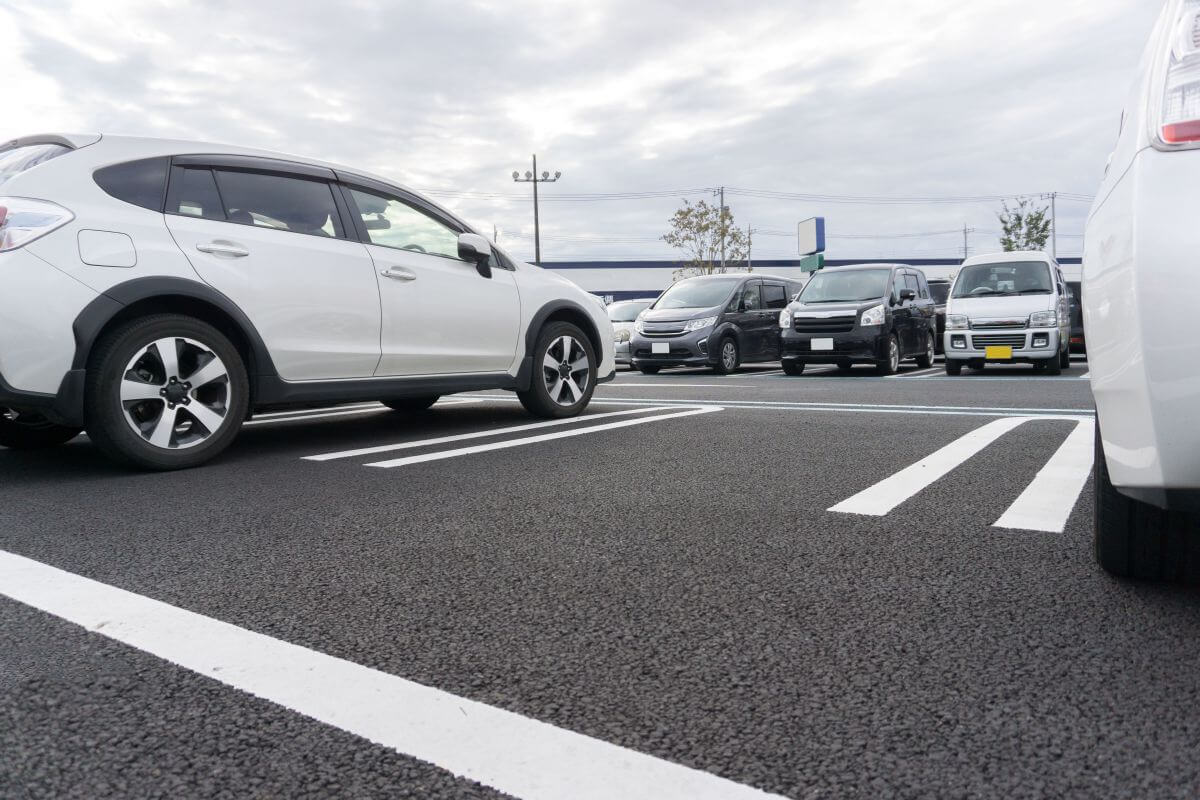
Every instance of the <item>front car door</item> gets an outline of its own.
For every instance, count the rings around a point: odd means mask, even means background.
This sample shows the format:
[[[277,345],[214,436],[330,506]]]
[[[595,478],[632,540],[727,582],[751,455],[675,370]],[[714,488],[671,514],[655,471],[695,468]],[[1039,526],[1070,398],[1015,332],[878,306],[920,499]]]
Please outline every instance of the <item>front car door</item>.
[[[908,353],[921,353],[925,350],[926,310],[926,302],[922,300],[922,292],[919,279],[916,274],[907,271],[904,278],[905,287],[913,292],[914,298],[905,302],[909,309],[909,334]],[[926,298],[929,293],[925,292]]]
[[[347,186],[343,192],[377,272],[382,310],[381,356],[377,376],[408,376],[507,372],[515,361],[520,333],[521,301],[511,266],[494,251],[491,278],[481,276],[475,264],[460,260],[456,249],[461,225],[411,196],[400,192],[385,192],[382,187]]]
[[[269,352],[280,378],[292,381],[371,377],[379,360],[380,309],[379,292],[372,263],[361,243],[348,238],[330,183],[320,177],[189,164],[172,168],[165,216],[167,227],[203,281],[229,297],[251,320]]]

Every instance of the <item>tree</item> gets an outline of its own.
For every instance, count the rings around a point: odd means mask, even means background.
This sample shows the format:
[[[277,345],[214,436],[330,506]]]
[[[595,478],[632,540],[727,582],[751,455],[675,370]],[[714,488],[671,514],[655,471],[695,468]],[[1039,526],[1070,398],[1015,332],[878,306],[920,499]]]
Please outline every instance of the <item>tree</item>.
[[[675,273],[675,279],[697,275],[720,273],[733,270],[743,271],[749,267],[746,263],[751,243],[748,233],[734,226],[733,216],[728,207],[721,209],[704,201],[693,204],[685,200],[683,206],[675,212],[669,222],[672,229],[661,237],[667,244],[683,252],[685,259],[684,266]],[[721,267],[722,239],[724,244],[725,266]]]
[[[1003,230],[1001,241],[1004,251],[1029,250],[1040,250],[1044,248],[1049,237],[1051,222],[1047,215],[1048,207],[1034,208],[1032,202],[1026,198],[1020,198],[1016,208],[1010,208],[1007,203],[1003,203],[1003,212],[997,215]]]

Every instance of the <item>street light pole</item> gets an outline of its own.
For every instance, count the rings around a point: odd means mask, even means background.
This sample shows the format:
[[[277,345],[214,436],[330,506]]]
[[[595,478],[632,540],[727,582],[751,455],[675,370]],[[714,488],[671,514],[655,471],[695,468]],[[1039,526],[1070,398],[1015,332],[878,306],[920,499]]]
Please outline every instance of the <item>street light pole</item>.
[[[513,181],[518,182],[528,182],[533,184],[534,215],[535,231],[535,259],[534,263],[540,266],[541,259],[540,252],[540,233],[538,187],[538,183],[551,183],[559,180],[561,172],[555,172],[552,179],[548,171],[544,172],[539,176],[537,172],[536,154],[532,155],[532,172],[527,171],[522,178],[517,170],[512,173]]]

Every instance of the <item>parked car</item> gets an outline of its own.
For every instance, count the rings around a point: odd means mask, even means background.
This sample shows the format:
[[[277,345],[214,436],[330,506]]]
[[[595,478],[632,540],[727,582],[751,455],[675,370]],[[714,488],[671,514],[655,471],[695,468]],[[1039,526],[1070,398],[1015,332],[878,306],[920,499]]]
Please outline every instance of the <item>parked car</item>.
[[[955,279],[948,304],[944,337],[945,366],[947,375],[959,375],[964,365],[981,370],[986,363],[1027,363],[1054,376],[1069,365],[1069,292],[1057,263],[1042,251],[1017,251],[974,256],[965,260]]]
[[[0,445],[30,448],[64,443],[86,428],[91,441],[118,460],[146,468],[171,469],[198,465],[226,449],[249,414],[264,408],[375,399],[402,411],[421,411],[449,392],[509,388],[534,415],[564,418],[585,409],[597,384],[614,376],[613,333],[606,312],[587,293],[557,275],[515,261],[450,212],[408,189],[358,170],[243,148],[129,137],[48,135],[17,139],[0,147],[0,329]]]
[[[647,308],[654,302],[653,298],[617,301],[607,305],[607,312],[614,331],[615,353],[615,363],[633,366],[630,351],[630,338],[634,331],[634,325],[639,314]]]
[[[1081,282],[1068,280],[1066,285],[1070,293],[1070,327],[1069,350],[1072,353],[1086,354],[1086,338],[1083,321],[1081,289]]]
[[[801,287],[793,280],[757,273],[737,273],[693,277],[676,282],[639,316],[630,343],[633,365],[643,373],[653,374],[669,366],[709,366],[723,374],[732,372],[744,363],[770,361],[779,359],[779,342],[776,321],[788,298]]]
[[[883,375],[896,373],[902,360],[914,357],[920,367],[927,368],[933,364],[936,332],[935,303],[922,270],[903,264],[864,264],[818,270],[798,296],[779,316],[782,365],[786,374],[799,376],[810,363],[833,363],[846,370],[856,363],[870,363]]]
[[[1121,120],[1121,133],[1086,223],[1083,258],[1083,318],[1088,347],[1090,378],[1097,414],[1094,527],[1095,555],[1100,565],[1111,574],[1129,578],[1200,580],[1200,427],[1195,424],[1200,402],[1200,340],[1190,331],[1200,282],[1195,253],[1200,252],[1200,192],[1200,1],[1170,0],[1157,21]]]
[[[928,282],[930,293],[935,303],[935,309],[937,325],[937,333],[935,343],[935,350],[936,354],[942,354],[944,349],[945,316],[951,284],[951,280],[943,279],[930,279]]]

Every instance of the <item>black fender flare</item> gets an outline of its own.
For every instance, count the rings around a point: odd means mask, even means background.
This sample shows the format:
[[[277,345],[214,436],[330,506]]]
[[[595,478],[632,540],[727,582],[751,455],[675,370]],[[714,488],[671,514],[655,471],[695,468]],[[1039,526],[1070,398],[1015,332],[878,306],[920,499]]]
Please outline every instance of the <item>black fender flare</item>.
[[[587,311],[581,304],[568,300],[560,299],[547,302],[534,313],[525,332],[524,353],[517,375],[516,382],[519,389],[525,390],[529,388],[533,371],[533,352],[539,333],[546,323],[553,315],[565,311],[583,320],[583,333],[588,336],[597,354],[602,353],[602,343],[599,332]]]
[[[135,279],[110,287],[85,307],[76,318],[73,324],[76,347],[72,370],[85,370],[93,348],[102,331],[128,308],[136,304],[162,298],[165,306],[172,297],[204,304],[216,309],[235,324],[237,331],[221,331],[242,340],[249,350],[252,362],[246,365],[251,377],[277,375],[276,370],[266,346],[254,325],[245,314],[230,298],[207,284],[183,278],[169,277],[146,277]]]

